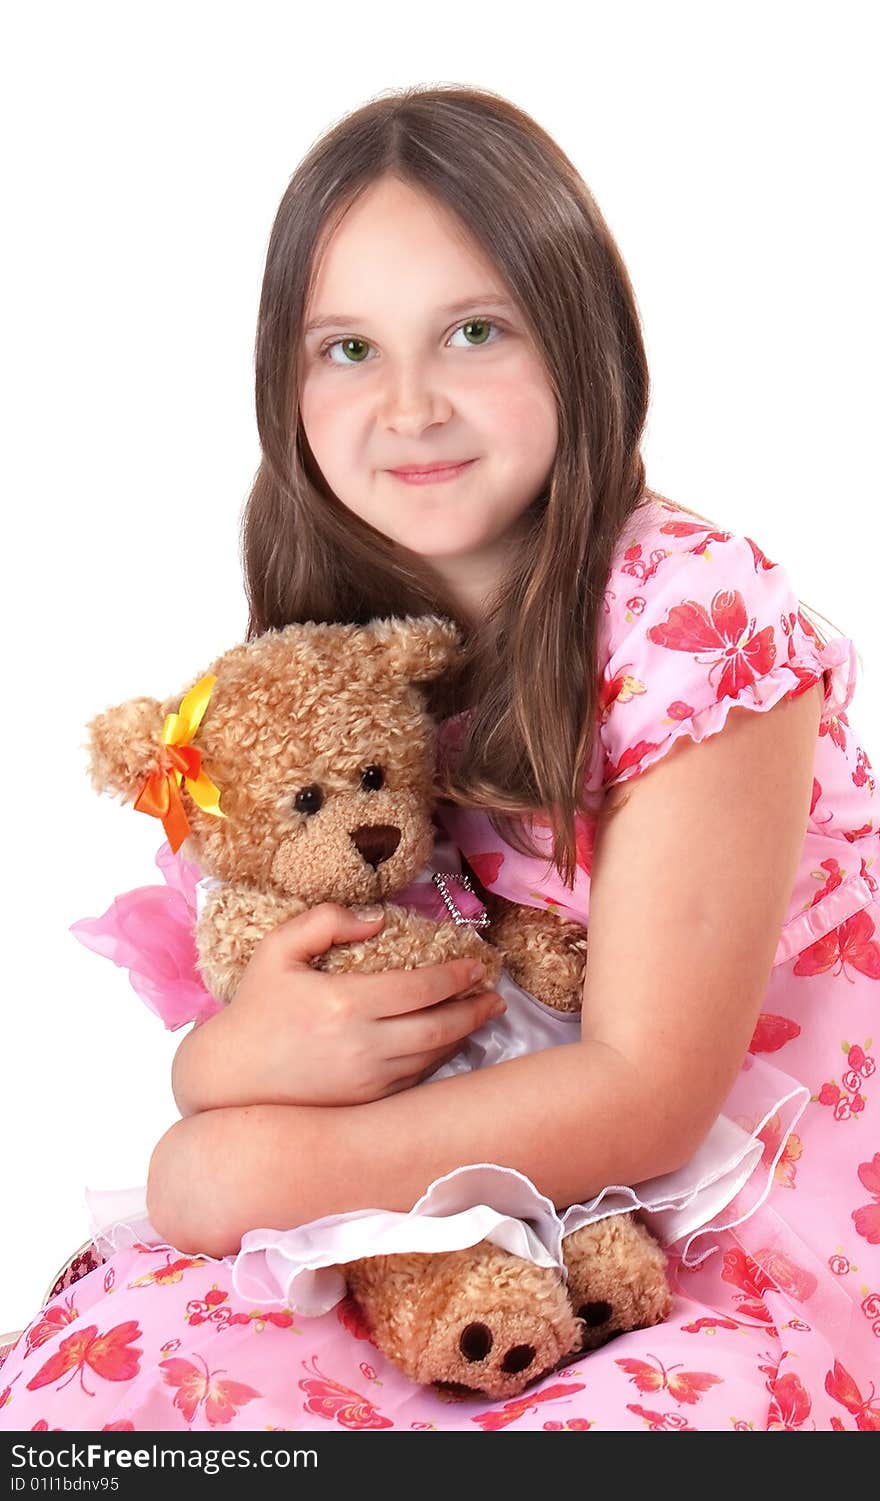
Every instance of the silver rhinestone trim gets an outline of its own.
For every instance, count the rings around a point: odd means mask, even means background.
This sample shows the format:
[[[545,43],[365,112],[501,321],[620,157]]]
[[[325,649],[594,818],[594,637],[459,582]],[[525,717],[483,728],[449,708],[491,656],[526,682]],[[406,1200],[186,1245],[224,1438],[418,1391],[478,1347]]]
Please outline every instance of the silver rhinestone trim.
[[[440,893],[453,921],[459,925],[469,925],[476,928],[484,928],[490,924],[489,914],[485,911],[478,917],[466,917],[458,908],[449,890],[449,883],[454,882],[468,892],[476,896],[471,880],[466,874],[441,872],[433,874],[432,879]]]

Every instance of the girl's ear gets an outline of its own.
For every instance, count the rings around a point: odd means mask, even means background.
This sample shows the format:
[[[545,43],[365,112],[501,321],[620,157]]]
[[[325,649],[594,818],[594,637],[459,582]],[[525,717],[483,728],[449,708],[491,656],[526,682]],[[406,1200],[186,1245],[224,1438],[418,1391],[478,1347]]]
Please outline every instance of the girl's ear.
[[[91,720],[87,725],[89,760],[88,772],[94,789],[99,793],[108,792],[121,794],[123,802],[133,801],[148,777],[155,770],[161,747],[165,715],[162,704],[153,698],[139,697],[109,709]]]
[[[359,632],[372,653],[377,647],[384,652],[390,673],[410,682],[424,682],[438,677],[457,662],[461,651],[461,636],[457,626],[448,618],[437,616],[420,616],[374,620]]]

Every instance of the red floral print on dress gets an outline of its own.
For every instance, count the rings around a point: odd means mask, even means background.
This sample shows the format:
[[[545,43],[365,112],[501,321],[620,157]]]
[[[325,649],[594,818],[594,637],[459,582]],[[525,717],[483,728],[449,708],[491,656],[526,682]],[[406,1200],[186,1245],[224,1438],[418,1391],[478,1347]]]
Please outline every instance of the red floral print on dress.
[[[692,717],[695,712],[693,706],[686,702],[677,700],[668,705],[667,710],[667,718],[674,722],[682,722]]]
[[[871,979],[880,979],[880,946],[874,937],[875,926],[867,909],[864,908],[801,952],[793,968],[793,973],[798,976],[815,976],[833,969],[834,977],[842,973],[850,983],[854,983],[846,972],[848,966]]]
[[[880,1340],[880,1293],[871,1291],[862,1301],[860,1307],[865,1318],[872,1321],[872,1334]]]
[[[99,1335],[97,1325],[89,1325],[62,1340],[58,1348],[26,1385],[28,1389],[34,1390],[49,1384],[70,1372],[69,1380],[55,1389],[62,1390],[79,1372],[82,1389],[89,1396],[96,1395],[85,1386],[84,1371],[86,1366],[104,1379],[112,1381],[127,1381],[139,1371],[139,1358],[143,1352],[141,1348],[131,1348],[133,1341],[143,1336],[136,1320],[129,1320],[112,1328],[104,1335]]]
[[[871,774],[872,770],[872,764],[866,752],[861,748],[857,748],[857,769],[852,775],[852,782],[858,787],[867,787],[872,796],[876,789],[875,780]]]
[[[770,1279],[772,1285],[799,1302],[806,1302],[812,1297],[818,1285],[816,1275],[793,1262],[787,1255],[775,1248],[762,1248],[755,1252],[756,1263],[759,1258],[762,1269]]]
[[[681,1326],[682,1332],[695,1333],[706,1331],[713,1333],[718,1329],[735,1330],[743,1326],[740,1322],[724,1317],[701,1317],[696,1320]]]
[[[488,890],[497,882],[505,858],[502,852],[490,852],[486,853],[468,854],[465,858],[481,885]]]
[[[598,702],[599,724],[606,722],[612,706],[618,704],[625,704],[632,701],[635,697],[646,694],[646,685],[628,670],[623,670],[614,675],[611,679],[600,684]]]
[[[787,1138],[773,1169],[773,1181],[784,1188],[795,1188],[797,1171],[795,1165],[802,1155],[803,1147],[801,1138],[792,1131]],[[782,1134],[782,1125],[779,1113],[775,1111],[758,1132],[758,1138],[765,1145],[760,1162],[769,1168],[778,1155]],[[739,1115],[734,1117],[737,1124],[750,1134],[754,1133],[758,1124],[754,1117]]]
[[[657,1363],[651,1366],[645,1361],[629,1358],[615,1360],[615,1364],[627,1373],[640,1392],[654,1392],[665,1390],[679,1403],[695,1404],[701,1399],[702,1395],[712,1387],[721,1383],[723,1378],[712,1373],[700,1371],[680,1371],[676,1375],[677,1366],[664,1367],[657,1357],[648,1356]]]
[[[851,727],[845,711],[841,711],[832,715],[820,725],[819,733],[820,737],[826,734],[842,753],[846,754],[847,748],[847,738],[846,731]]]
[[[858,1044],[848,1045],[844,1042],[843,1048],[847,1055],[848,1068],[857,1084],[859,1076],[866,1079],[872,1076],[876,1070],[876,1061],[874,1057],[866,1053],[863,1047]],[[848,1087],[855,1087],[847,1082],[849,1074],[844,1074],[844,1081]],[[867,1039],[864,1047],[870,1047],[873,1039]]]
[[[684,1431],[695,1432],[699,1430],[688,1424],[684,1414],[671,1413],[663,1414],[646,1408],[638,1404],[626,1404],[627,1410],[643,1418],[649,1431]]]
[[[774,1181],[782,1187],[794,1189],[796,1182],[797,1170],[795,1165],[802,1155],[803,1149],[801,1138],[792,1131],[788,1137],[774,1169]],[[772,1162],[778,1150],[782,1132],[779,1113],[775,1113],[759,1133],[759,1138],[765,1143],[761,1161],[767,1166]]]
[[[744,1296],[737,1297],[737,1312],[764,1324],[772,1325],[772,1316],[763,1299],[763,1292],[773,1289],[773,1283],[766,1273],[738,1247],[725,1252],[723,1259],[722,1280],[739,1288]]]
[[[336,1314],[339,1322],[354,1338],[368,1341],[375,1346],[368,1323],[361,1307],[353,1297],[346,1295],[336,1307]]]
[[[857,1169],[859,1180],[867,1191],[872,1195],[874,1202],[853,1211],[852,1217],[858,1234],[862,1236],[871,1244],[880,1244],[880,1153],[875,1153],[871,1161],[862,1162]]]
[[[825,1379],[825,1391],[835,1400],[842,1404],[852,1414],[856,1416],[856,1428],[860,1431],[880,1431],[880,1407],[872,1402],[876,1393],[873,1384],[867,1396],[863,1396],[851,1375],[839,1361],[835,1360],[833,1370],[828,1372]]]
[[[483,1431],[498,1431],[510,1426],[510,1424],[526,1414],[536,1412],[541,1404],[565,1399],[585,1389],[585,1383],[557,1382],[532,1393],[525,1393],[502,1403],[500,1407],[486,1412],[475,1414],[472,1420]]]
[[[831,1106],[834,1121],[840,1122],[857,1118],[865,1106],[865,1100],[861,1093],[857,1093],[851,1097],[842,1092],[836,1081],[831,1080],[823,1083],[818,1095],[810,1098],[824,1106]]]
[[[796,1431],[809,1419],[812,1406],[810,1395],[798,1376],[792,1372],[767,1383],[768,1390],[772,1396],[768,1418],[768,1431]],[[815,1422],[811,1428],[815,1431]]]
[[[842,1047],[847,1056],[848,1067],[843,1073],[840,1086],[835,1079],[824,1081],[817,1095],[811,1096],[812,1102],[831,1107],[834,1121],[843,1121],[857,1118],[865,1108],[867,1101],[861,1090],[863,1080],[872,1076],[876,1069],[876,1060],[859,1045],[843,1042]],[[871,1047],[871,1039],[866,1039],[865,1047]]]
[[[199,1408],[203,1406],[205,1419],[212,1427],[230,1423],[246,1403],[260,1397],[262,1393],[247,1384],[230,1379],[223,1381],[216,1379],[222,1372],[222,1367],[211,1372],[203,1358],[199,1355],[205,1370],[200,1370],[193,1362],[179,1357],[173,1357],[162,1362],[159,1368],[166,1383],[177,1388],[173,1404],[183,1415],[187,1423],[192,1424]]]
[[[763,1012],[759,1017],[748,1050],[752,1054],[777,1052],[788,1042],[800,1035],[801,1030],[800,1025],[788,1018]]]
[[[636,578],[643,584],[649,582],[655,575],[659,567],[670,554],[669,550],[664,548],[653,549],[650,553],[648,563],[644,562],[642,558],[642,547],[640,543],[634,543],[625,551],[620,571],[623,575]]]
[[[186,1305],[186,1322],[193,1327],[205,1323],[212,1323],[219,1329],[248,1324],[257,1332],[262,1332],[269,1323],[281,1328],[293,1327],[293,1315],[289,1310],[273,1311],[263,1311],[256,1309],[234,1312],[228,1302],[229,1294],[215,1285],[201,1299],[193,1298]]]
[[[685,539],[694,536],[698,538],[694,547],[686,550],[696,556],[704,556],[708,551],[711,543],[716,542],[722,543],[731,539],[734,534],[717,528],[714,524],[680,520],[670,520],[663,523],[659,529],[662,535]],[[753,550],[769,567],[763,554],[751,543]]]
[[[648,629],[647,639],[670,650],[709,655],[711,664],[708,676],[710,683],[716,667],[721,669],[717,687],[717,699],[734,698],[772,668],[777,657],[772,625],[755,630],[755,617],[749,618],[742,594],[735,589],[717,591],[708,607],[689,599],[669,609],[666,622]]]
[[[354,1430],[381,1430],[393,1427],[393,1422],[378,1411],[374,1403],[360,1393],[326,1376],[318,1369],[316,1358],[312,1357],[311,1365],[315,1375],[299,1381],[298,1385],[306,1395],[304,1410],[311,1414],[339,1424],[343,1428]]]
[[[42,1315],[27,1331],[25,1358],[51,1338],[62,1328],[69,1325],[80,1317],[71,1293],[65,1300],[64,1305],[52,1305],[45,1310]]]
[[[167,1260],[166,1265],[154,1271],[146,1273],[133,1279],[127,1286],[133,1287],[146,1286],[151,1284],[166,1285],[178,1282],[182,1279],[184,1271],[195,1268],[200,1268],[209,1264],[204,1257],[187,1257],[183,1256],[173,1260]]]
[[[823,883],[821,889],[816,892],[809,907],[813,907],[822,901],[834,890],[841,885],[846,876],[846,872],[841,867],[836,858],[831,857],[822,861],[819,869],[811,872],[812,878]]]
[[[642,739],[625,749],[617,762],[606,760],[605,773],[605,782],[613,782],[623,778],[623,774],[633,766],[638,767],[645,758],[660,748],[663,742],[659,740],[654,742]]]

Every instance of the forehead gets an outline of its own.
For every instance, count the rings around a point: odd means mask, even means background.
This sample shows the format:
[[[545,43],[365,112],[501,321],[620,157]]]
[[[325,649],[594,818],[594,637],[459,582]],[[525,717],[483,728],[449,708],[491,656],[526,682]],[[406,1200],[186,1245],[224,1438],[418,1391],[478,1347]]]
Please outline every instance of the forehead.
[[[344,319],[400,315],[408,310],[421,314],[426,306],[432,313],[455,299],[481,292],[503,297],[506,291],[495,266],[450,209],[425,193],[395,179],[383,179],[366,190],[324,236],[316,255],[316,273],[306,312],[306,323],[319,316],[342,314]]]

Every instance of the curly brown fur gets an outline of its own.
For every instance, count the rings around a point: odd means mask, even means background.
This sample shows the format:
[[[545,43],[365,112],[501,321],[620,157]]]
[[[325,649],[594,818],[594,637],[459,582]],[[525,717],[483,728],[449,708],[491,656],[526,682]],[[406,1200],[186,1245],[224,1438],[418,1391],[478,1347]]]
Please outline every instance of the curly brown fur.
[[[544,909],[520,906],[488,892],[484,899],[491,916],[491,941],[502,955],[505,968],[517,984],[553,1008],[563,1012],[581,1011],[586,968],[587,932],[583,925]]]
[[[568,1275],[568,1295],[573,1311],[583,1322],[582,1351],[594,1349],[621,1333],[652,1326],[664,1320],[671,1310],[672,1298],[667,1279],[666,1257],[661,1247],[643,1224],[631,1213],[614,1215],[585,1226],[565,1238],[561,1244]]]
[[[345,1266],[349,1287],[364,1312],[375,1342],[413,1381],[438,1386],[440,1395],[450,1398],[476,1393],[496,1399],[511,1397],[580,1348],[580,1322],[573,1313],[562,1280],[554,1268],[542,1268],[486,1241],[472,1247],[440,1254],[406,1254],[368,1258]]]

